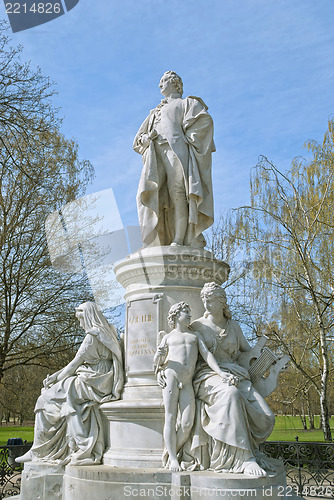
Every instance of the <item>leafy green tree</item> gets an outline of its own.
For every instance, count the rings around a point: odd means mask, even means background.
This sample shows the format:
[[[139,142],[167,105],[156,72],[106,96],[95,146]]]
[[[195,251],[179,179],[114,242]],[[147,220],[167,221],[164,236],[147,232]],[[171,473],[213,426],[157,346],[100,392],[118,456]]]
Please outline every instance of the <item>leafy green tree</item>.
[[[305,144],[309,154],[307,159],[297,159],[293,161],[289,172],[284,174],[264,156],[251,174],[251,204],[231,212],[220,220],[214,231],[212,248],[215,254],[229,262],[233,270],[230,291],[236,316],[245,326],[250,338],[266,335],[270,338],[270,346],[278,353],[289,353],[294,373],[293,382],[285,392],[284,401],[294,405],[301,413],[307,411],[311,416],[315,412],[314,393],[318,394],[318,401],[325,440],[331,441],[329,395],[333,371],[333,310],[334,288],[332,268],[334,245],[332,215],[333,197],[334,123],[330,121],[322,143],[311,141]]]
[[[247,262],[250,269],[244,289],[250,317],[255,318],[258,331],[270,336],[276,346],[289,354],[292,364],[303,376],[303,382],[299,390],[308,392],[311,387],[318,393],[324,439],[331,442],[328,395],[333,356],[332,348],[334,317],[333,311],[334,283],[332,264],[334,257],[334,244],[332,210],[334,199],[334,124],[331,120],[321,145],[313,141],[306,143],[310,158],[293,160],[289,173],[283,174],[268,158],[263,158],[251,174],[251,204],[234,211],[224,243],[238,247]]]

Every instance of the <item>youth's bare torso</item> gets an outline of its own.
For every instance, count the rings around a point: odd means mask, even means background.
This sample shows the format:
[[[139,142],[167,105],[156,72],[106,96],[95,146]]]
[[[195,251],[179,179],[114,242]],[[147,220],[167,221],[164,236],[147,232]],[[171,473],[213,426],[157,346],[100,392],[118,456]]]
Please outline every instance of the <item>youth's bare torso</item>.
[[[168,378],[168,371],[172,372],[180,383],[184,384],[191,383],[195,369],[198,356],[198,340],[197,335],[191,332],[181,332],[174,330],[166,337],[166,343],[168,347],[168,353],[166,361],[167,365],[165,369],[165,374]]]

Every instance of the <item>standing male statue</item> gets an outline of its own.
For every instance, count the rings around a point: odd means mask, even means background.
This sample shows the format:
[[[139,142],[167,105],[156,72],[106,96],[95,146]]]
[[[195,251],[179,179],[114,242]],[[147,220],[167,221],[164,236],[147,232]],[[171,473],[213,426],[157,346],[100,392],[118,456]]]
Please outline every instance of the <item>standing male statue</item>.
[[[167,71],[161,78],[159,86],[164,98],[158,106],[152,110],[140,128],[134,140],[134,150],[143,156],[143,167],[137,195],[137,208],[144,246],[170,245],[174,246],[189,245],[196,247],[205,247],[205,242],[202,232],[213,224],[213,200],[211,170],[211,155],[215,148],[213,138],[213,122],[202,99],[192,96],[182,99],[183,85],[181,78],[174,71]]]

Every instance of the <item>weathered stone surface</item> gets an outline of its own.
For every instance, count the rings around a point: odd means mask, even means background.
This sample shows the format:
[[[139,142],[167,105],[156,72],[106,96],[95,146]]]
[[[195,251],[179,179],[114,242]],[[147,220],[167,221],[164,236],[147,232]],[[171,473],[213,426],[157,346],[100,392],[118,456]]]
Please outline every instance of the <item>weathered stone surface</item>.
[[[250,497],[259,500],[282,500],[288,492],[287,498],[292,498],[290,495],[291,491],[286,489],[285,475],[282,469],[277,474],[259,478],[250,477],[242,474],[234,474],[230,473],[224,474],[207,471],[197,472],[182,472],[174,473],[168,470],[158,469],[147,470],[139,467],[134,469],[124,468],[113,468],[105,466],[87,467],[77,467],[67,466],[64,477],[63,500],[121,500],[127,498],[147,498],[169,500],[175,498],[197,500],[205,498],[225,498],[230,500],[235,499],[239,500]]]
[[[20,495],[20,500],[62,500],[63,478],[65,467],[43,463],[35,462],[26,462],[22,476],[22,483]]]

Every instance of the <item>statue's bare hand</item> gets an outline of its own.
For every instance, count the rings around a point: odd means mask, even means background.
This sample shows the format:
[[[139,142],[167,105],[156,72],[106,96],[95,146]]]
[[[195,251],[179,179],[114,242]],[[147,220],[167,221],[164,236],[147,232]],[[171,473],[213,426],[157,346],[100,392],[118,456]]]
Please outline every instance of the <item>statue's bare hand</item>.
[[[237,387],[238,386],[240,381],[238,377],[233,375],[230,375],[229,378],[229,385],[233,385]]]
[[[140,137],[140,141],[143,147],[146,148],[149,146],[150,142],[154,140],[158,135],[157,131],[156,130],[152,130],[149,134],[144,134]]]
[[[222,372],[221,376],[224,383],[226,383],[231,386],[231,385],[238,386],[240,381],[238,377],[234,375],[227,373]]]
[[[167,346],[165,345],[163,346],[159,346],[157,349],[157,354],[161,356],[165,356],[167,352]]]
[[[43,380],[43,385],[45,389],[47,389],[55,383],[57,379],[57,375],[55,374],[51,375],[47,375],[46,379]]]
[[[152,130],[149,135],[149,137],[152,141],[153,140],[158,136],[158,134],[156,130]]]
[[[143,134],[140,139],[141,144],[145,147],[148,147],[151,141],[151,140],[148,134]]]
[[[157,382],[158,384],[162,389],[166,387],[166,382],[165,375],[163,370],[159,370],[157,374]]]
[[[231,385],[238,386],[240,381],[238,377],[227,372],[222,371],[221,370],[220,375],[224,383],[228,383],[228,385]]]

